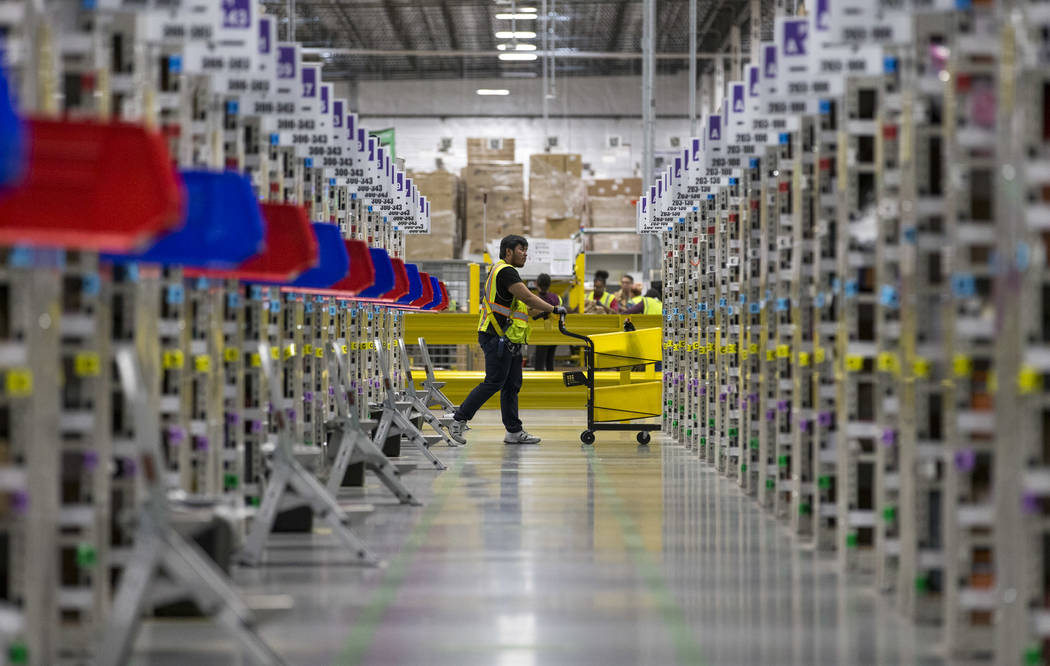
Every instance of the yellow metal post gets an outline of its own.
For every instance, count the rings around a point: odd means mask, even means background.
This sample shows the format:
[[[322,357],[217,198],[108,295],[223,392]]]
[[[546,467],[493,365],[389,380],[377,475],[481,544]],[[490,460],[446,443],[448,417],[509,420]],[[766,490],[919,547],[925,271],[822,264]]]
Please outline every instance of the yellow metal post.
[[[475,315],[479,314],[480,304],[480,265],[472,262],[469,266],[469,297],[469,313]]]

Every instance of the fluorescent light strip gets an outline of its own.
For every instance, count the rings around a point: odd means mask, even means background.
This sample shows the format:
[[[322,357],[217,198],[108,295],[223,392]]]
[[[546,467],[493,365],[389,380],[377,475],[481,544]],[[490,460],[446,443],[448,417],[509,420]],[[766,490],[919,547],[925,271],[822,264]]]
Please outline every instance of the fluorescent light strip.
[[[531,13],[496,13],[495,18],[499,20],[535,20],[538,15]]]
[[[522,8],[518,8],[518,11],[524,13],[530,13],[535,14],[538,10],[534,7],[526,7]]]
[[[496,38],[501,39],[532,39],[536,38],[536,33],[529,31],[519,31],[515,32],[507,31],[499,31],[495,33]]]
[[[506,96],[510,94],[509,89],[477,89],[476,94],[480,96]]]
[[[533,44],[498,44],[497,49],[501,51],[535,51],[537,47]]]
[[[515,52],[513,53],[502,53],[497,57],[502,61],[533,61],[537,59],[538,55],[534,53],[521,53]]]

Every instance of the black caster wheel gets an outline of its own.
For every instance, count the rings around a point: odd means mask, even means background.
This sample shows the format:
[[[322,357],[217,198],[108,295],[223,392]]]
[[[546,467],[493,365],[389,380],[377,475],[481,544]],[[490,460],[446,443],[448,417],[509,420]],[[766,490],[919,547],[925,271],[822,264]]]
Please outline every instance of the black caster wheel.
[[[581,432],[580,438],[583,444],[589,445],[593,444],[595,440],[595,436],[593,432],[589,430]]]
[[[637,434],[636,438],[639,444],[645,445],[650,442],[650,433],[646,431],[642,431]]]

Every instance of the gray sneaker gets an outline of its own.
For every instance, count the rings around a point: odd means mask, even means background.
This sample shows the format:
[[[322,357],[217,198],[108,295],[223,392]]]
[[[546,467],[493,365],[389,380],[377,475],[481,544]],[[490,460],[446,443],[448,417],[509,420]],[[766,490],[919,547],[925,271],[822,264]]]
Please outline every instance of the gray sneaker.
[[[449,435],[452,439],[462,445],[467,443],[464,435],[464,431],[468,429],[465,421],[461,421],[453,418],[447,427]]]
[[[507,432],[503,442],[506,444],[538,444],[541,440],[541,438],[530,434],[523,430],[515,433]]]

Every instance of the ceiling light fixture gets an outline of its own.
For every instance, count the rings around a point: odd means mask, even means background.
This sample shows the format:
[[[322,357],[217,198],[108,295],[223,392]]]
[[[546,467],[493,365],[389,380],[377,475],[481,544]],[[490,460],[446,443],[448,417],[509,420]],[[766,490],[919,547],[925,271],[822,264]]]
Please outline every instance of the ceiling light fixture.
[[[502,61],[533,61],[537,59],[538,55],[534,53],[519,53],[515,52],[513,53],[502,53],[497,57]]]
[[[495,18],[499,20],[535,20],[538,16],[533,13],[496,13]]]
[[[530,13],[535,14],[538,10],[534,7],[526,7],[522,8],[518,8],[518,11],[524,13]]]
[[[496,38],[501,39],[532,39],[536,38],[536,33],[531,31],[519,31],[515,32],[509,31],[499,31],[495,33]]]
[[[510,91],[507,89],[477,89],[476,94],[480,96],[506,96],[510,94]]]
[[[533,44],[522,43],[512,44],[501,43],[497,45],[497,49],[501,51],[535,51],[537,47]]]

